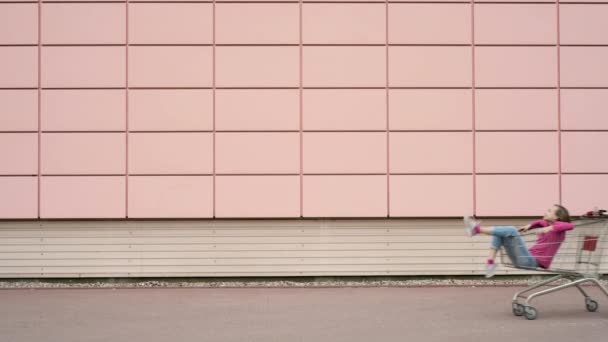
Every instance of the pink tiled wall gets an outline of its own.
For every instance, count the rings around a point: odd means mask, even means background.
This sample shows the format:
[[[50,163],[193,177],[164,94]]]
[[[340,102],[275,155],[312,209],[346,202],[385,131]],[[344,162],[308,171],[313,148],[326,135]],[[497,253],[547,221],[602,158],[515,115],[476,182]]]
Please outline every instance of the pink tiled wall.
[[[222,1],[0,1],[0,219],[73,218],[382,217],[446,217],[473,213],[482,216],[537,216],[551,203],[563,203],[576,214],[595,206],[606,206],[608,186],[608,34],[608,1],[459,1]]]

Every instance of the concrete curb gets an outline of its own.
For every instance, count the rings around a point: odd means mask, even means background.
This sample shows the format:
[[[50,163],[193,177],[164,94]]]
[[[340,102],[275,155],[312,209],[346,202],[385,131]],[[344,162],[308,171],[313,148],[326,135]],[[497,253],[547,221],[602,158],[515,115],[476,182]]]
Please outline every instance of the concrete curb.
[[[0,289],[50,289],[55,288],[64,289],[68,288],[77,289],[106,288],[317,288],[340,287],[468,287],[491,286],[525,286],[547,278],[547,276],[499,276],[489,279],[469,276],[469,277],[352,277],[291,278],[176,278],[134,279],[126,278],[64,279],[8,279],[0,280]],[[601,279],[602,284],[608,286],[608,279]]]

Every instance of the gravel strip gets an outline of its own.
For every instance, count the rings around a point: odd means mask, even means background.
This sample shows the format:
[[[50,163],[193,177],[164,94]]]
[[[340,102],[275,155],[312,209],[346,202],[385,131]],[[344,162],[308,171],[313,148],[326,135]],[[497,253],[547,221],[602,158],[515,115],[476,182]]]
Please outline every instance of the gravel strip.
[[[291,288],[340,287],[427,287],[432,286],[439,287],[444,286],[451,287],[458,286],[465,287],[488,286],[525,286],[546,279],[546,276],[498,276],[491,279],[487,279],[480,277],[423,277],[363,278],[359,277],[353,278],[314,278],[292,279],[286,278],[280,279],[272,278],[268,279],[254,278],[250,279],[244,278],[222,279],[214,278],[202,279],[198,278],[188,279],[130,279],[126,278],[114,279],[9,279],[0,280],[0,289],[68,288],[160,288],[164,287],[171,288]],[[603,286],[608,286],[608,279],[601,279]]]

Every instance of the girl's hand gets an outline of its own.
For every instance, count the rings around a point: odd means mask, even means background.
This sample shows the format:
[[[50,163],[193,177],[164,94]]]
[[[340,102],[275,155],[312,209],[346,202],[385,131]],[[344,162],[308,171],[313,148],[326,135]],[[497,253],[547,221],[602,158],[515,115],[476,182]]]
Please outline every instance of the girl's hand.
[[[525,226],[520,226],[518,230],[521,232],[526,232],[530,229],[531,225],[529,224]]]

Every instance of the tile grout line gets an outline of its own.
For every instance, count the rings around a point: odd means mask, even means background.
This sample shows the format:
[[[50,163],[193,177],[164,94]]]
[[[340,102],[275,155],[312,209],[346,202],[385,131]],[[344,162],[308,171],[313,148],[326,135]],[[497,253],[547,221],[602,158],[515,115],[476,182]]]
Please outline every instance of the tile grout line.
[[[44,177],[81,177],[99,176],[97,177],[109,176],[113,177],[120,176],[125,176],[125,174],[115,173],[49,173],[40,175]],[[303,174],[309,176],[321,176],[338,175],[345,176],[368,175],[386,175],[386,172],[356,172],[352,173],[338,172],[326,173],[328,172],[308,172]],[[212,173],[134,173],[129,176],[152,176],[157,177],[178,176],[182,177],[195,176],[212,176]],[[426,172],[422,173],[418,172],[391,172],[390,175],[430,176],[468,175],[473,175],[469,172],[456,172],[432,173]],[[513,175],[517,176],[526,175],[558,175],[558,172],[478,172],[477,175],[497,176],[500,175]],[[215,173],[219,176],[298,176],[300,173],[263,173],[250,172],[246,173]],[[570,175],[608,175],[608,172],[564,172],[561,174]],[[35,177],[37,174],[28,174],[19,173],[15,174],[3,174],[0,177]]]
[[[70,87],[41,87],[41,90],[57,91],[66,90],[81,90],[85,91],[92,90],[124,90],[126,87],[82,87],[78,88]],[[132,90],[212,90],[212,87],[128,87]],[[307,90],[383,90],[387,88],[384,86],[380,87],[302,87]],[[216,89],[227,90],[298,90],[300,87],[216,87]],[[392,90],[467,90],[472,89],[472,87],[388,87]],[[496,87],[478,86],[474,89],[491,90],[553,90],[558,87]],[[561,86],[560,89],[579,90],[608,90],[606,86],[577,87],[567,86]],[[0,87],[0,90],[36,90],[39,88],[34,86],[32,87]]]

